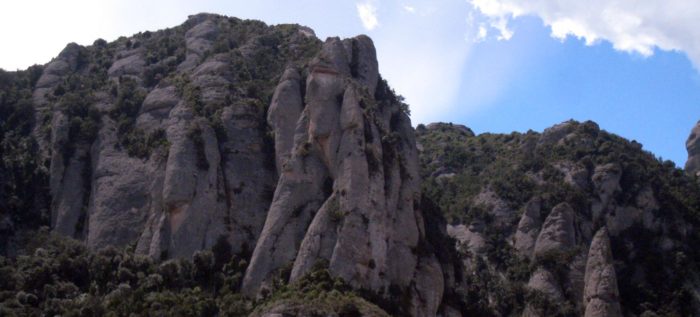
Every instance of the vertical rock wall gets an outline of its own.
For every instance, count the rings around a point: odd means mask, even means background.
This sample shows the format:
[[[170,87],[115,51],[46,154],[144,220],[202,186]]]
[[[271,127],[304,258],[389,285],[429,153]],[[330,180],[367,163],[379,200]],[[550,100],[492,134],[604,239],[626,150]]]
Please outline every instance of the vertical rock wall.
[[[420,205],[420,185],[414,132],[402,102],[379,76],[374,44],[366,35],[344,40],[329,38],[312,60],[308,54],[317,39],[306,29],[261,29],[264,34],[248,32],[228,34],[237,21],[203,13],[189,18],[179,38],[184,44],[181,57],[170,56],[159,62],[148,43],[150,35],[113,43],[108,67],[101,90],[89,91],[90,108],[98,118],[95,136],[76,140],[70,133],[74,126],[68,114],[54,105],[56,90],[72,76],[92,74],[81,62],[90,49],[71,44],[47,66],[34,94],[38,122],[50,120],[48,125],[38,125],[34,132],[46,159],[51,162],[52,227],[56,232],[84,240],[91,249],[136,244],[136,252],[158,259],[189,257],[195,252],[225,241],[234,253],[253,255],[243,280],[243,292],[254,297],[278,270],[290,269],[289,281],[298,280],[318,264],[326,264],[331,274],[347,281],[352,286],[391,300],[410,299],[410,305],[400,309],[413,316],[434,316],[438,311],[445,287],[442,268],[426,236]],[[267,74],[262,45],[271,52],[273,58],[289,58],[283,72]],[[146,76],[160,63],[167,63],[171,73],[165,79]],[[264,76],[280,80],[274,92],[259,91]],[[125,91],[139,98],[125,117],[122,96]],[[150,148],[136,156],[129,145],[139,139]],[[277,32],[285,33],[284,47]],[[147,144],[155,140],[161,143],[154,147]],[[262,27],[254,23],[245,27]]]
[[[442,270],[434,254],[422,249],[425,236],[421,212],[417,208],[420,197],[415,141],[409,118],[401,111],[399,102],[383,99],[390,95],[384,86],[377,87],[378,77],[375,51],[370,38],[362,36],[342,41],[336,38],[327,39],[320,54],[309,67],[303,94],[305,103],[300,113],[299,95],[296,71],[288,70],[277,89],[269,117],[276,136],[277,162],[280,178],[264,227],[243,282],[243,291],[251,296],[264,287],[274,272],[290,265],[292,282],[306,273],[319,261],[327,262],[331,273],[348,281],[355,287],[382,293],[392,287],[398,287],[411,296],[413,305],[409,310],[414,316],[428,316],[436,314],[443,292]],[[292,147],[286,132],[291,130],[292,122],[296,122]]]

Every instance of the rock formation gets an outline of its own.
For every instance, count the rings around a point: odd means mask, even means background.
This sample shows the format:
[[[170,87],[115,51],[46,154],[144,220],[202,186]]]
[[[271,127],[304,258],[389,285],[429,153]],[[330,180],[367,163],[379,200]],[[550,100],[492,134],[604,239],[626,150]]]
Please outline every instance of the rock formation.
[[[417,256],[415,251],[425,238],[421,213],[416,207],[420,196],[417,169],[417,152],[409,119],[397,104],[376,97],[386,94],[384,85],[377,88],[378,74],[373,44],[366,36],[345,40],[331,38],[324,44],[320,54],[309,66],[304,95],[306,104],[302,106],[296,70],[286,71],[276,91],[269,117],[276,139],[281,145],[276,147],[280,177],[269,212],[243,281],[243,291],[252,296],[262,288],[276,270],[293,262],[290,279],[294,281],[304,275],[319,261],[328,261],[331,274],[343,278],[358,288],[380,291],[394,285],[411,292],[412,300],[411,315],[435,315],[442,296],[442,270],[434,255]],[[289,135],[292,125],[294,129],[293,139]]]
[[[466,248],[465,252],[468,251],[473,255],[481,254],[486,244],[483,234],[484,224],[478,221],[474,221],[468,227],[462,224],[458,225],[447,225],[447,234],[458,242],[459,242],[459,247]]]
[[[514,238],[514,247],[522,257],[531,257],[534,253],[535,242],[536,242],[542,224],[540,212],[541,212],[541,200],[539,197],[535,197],[528,202],[524,207],[524,211],[518,224]]]
[[[619,296],[616,276],[607,229],[603,226],[595,235],[591,243],[586,264],[585,279],[585,285],[583,303],[585,307],[585,317],[611,317],[622,316],[619,301]]]
[[[534,246],[534,257],[543,255],[548,252],[553,251],[562,251],[574,246],[575,241],[574,220],[574,212],[571,206],[566,203],[560,203],[554,207],[545,220],[543,224]]]
[[[559,283],[552,272],[544,268],[538,268],[531,276],[527,284],[527,289],[537,296],[542,296],[544,301],[551,303],[561,302],[564,298],[563,292]],[[534,317],[547,316],[546,312],[541,311],[541,308],[533,303],[528,302],[525,307],[521,316],[524,317]]]
[[[51,63],[17,72],[0,72],[0,256],[0,265],[12,283],[3,283],[1,309],[53,309],[53,299],[79,306],[93,287],[87,283],[109,262],[114,265],[100,282],[98,300],[108,303],[134,289],[165,293],[182,290],[179,298],[197,298],[205,315],[226,314],[228,308],[266,317],[294,314],[433,316],[531,316],[564,315],[609,316],[654,314],[700,315],[700,300],[690,290],[700,289],[692,269],[700,260],[693,246],[700,242],[700,197],[694,175],[700,172],[700,122],[687,141],[689,157],[685,174],[642,149],[640,144],[603,131],[594,122],[567,121],[540,132],[477,135],[464,125],[437,123],[412,129],[405,104],[380,77],[374,45],[368,37],[317,39],[312,30],[298,25],[272,25],[209,14],[197,14],[178,27],[82,46],[70,43]],[[71,290],[68,298],[53,298],[53,288],[22,280],[44,268],[54,284]],[[40,232],[48,243],[26,258],[14,259],[25,236]],[[126,296],[138,304],[170,296]],[[78,239],[70,242],[38,228],[49,224],[53,233]],[[64,268],[83,272],[87,264],[92,268],[83,274],[63,274]],[[64,262],[66,252],[80,256]],[[146,306],[160,313],[161,303]]]
[[[688,153],[688,159],[685,165],[685,169],[688,174],[693,175],[698,175],[700,172],[700,120],[694,127],[691,132],[691,133],[686,142],[686,146]]]
[[[84,240],[90,249],[136,244],[136,252],[155,259],[190,258],[196,251],[211,248],[219,242],[230,247],[232,253],[251,258],[242,282],[242,292],[254,297],[280,269],[291,267],[290,282],[302,277],[320,262],[328,264],[329,272],[353,286],[389,298],[398,290],[411,299],[411,305],[400,309],[413,316],[433,316],[440,306],[445,285],[442,267],[427,241],[424,221],[420,208],[421,195],[415,135],[403,103],[379,76],[375,47],[366,35],[348,39],[330,38],[322,44],[308,28],[297,26],[272,26],[209,14],[198,14],[179,27],[84,48],[72,43],[44,69],[34,92],[37,125],[33,131],[45,160],[50,161],[51,223],[54,232]],[[81,97],[87,113],[70,111],[69,96]],[[83,91],[80,85],[65,86],[76,77],[97,88]]]
[[[231,102],[229,88],[236,70],[227,55],[219,54],[203,62],[201,58],[211,46],[220,26],[229,21],[213,15],[197,15],[187,22],[193,25],[185,34],[186,58],[178,67],[179,72],[188,78],[203,107],[223,104],[223,108],[216,119],[221,125],[221,133],[217,136],[209,121],[198,115],[190,100],[186,100],[171,81],[164,81],[151,90],[143,84],[145,67],[143,46],[136,47],[132,44],[116,49],[116,59],[107,72],[107,80],[117,87],[120,93],[131,85],[134,94],[145,94],[145,99],[136,113],[134,128],[137,133],[153,134],[162,131],[170,148],[162,155],[151,155],[145,160],[127,153],[122,147],[122,118],[103,114],[100,127],[93,145],[82,139],[66,157],[70,120],[58,106],[50,109],[52,115],[50,151],[51,155],[52,225],[61,234],[78,237],[85,234],[88,246],[95,248],[111,245],[123,245],[138,240],[137,250],[155,257],[188,257],[196,250],[211,247],[220,236],[226,238],[236,252],[253,247],[262,225],[269,200],[264,194],[274,189],[275,173],[265,166],[265,162],[272,160],[264,145],[264,123],[260,119],[265,111],[246,102]],[[75,45],[69,45],[60,56],[49,64],[40,79],[34,100],[39,104],[47,104],[47,95],[60,84],[60,79],[77,71],[75,61],[81,50]],[[121,100],[98,94],[93,106],[108,114],[115,113]],[[37,111],[38,116],[47,111],[45,106]]]
[[[597,199],[593,201],[592,208],[593,218],[596,219],[607,216],[614,209],[613,200],[614,194],[621,189],[620,188],[621,169],[619,165],[612,163],[596,166],[591,179],[597,196]]]

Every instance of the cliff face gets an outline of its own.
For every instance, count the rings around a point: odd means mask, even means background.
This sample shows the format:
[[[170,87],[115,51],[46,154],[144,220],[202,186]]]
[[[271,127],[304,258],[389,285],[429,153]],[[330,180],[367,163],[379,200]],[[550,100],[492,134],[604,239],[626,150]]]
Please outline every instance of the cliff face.
[[[144,33],[109,44],[99,42],[86,48],[71,44],[47,66],[38,81],[33,96],[38,124],[35,129],[41,153],[50,162],[51,226],[59,233],[85,240],[89,247],[95,249],[111,245],[122,246],[136,241],[137,251],[156,258],[189,257],[194,251],[211,247],[219,239],[226,239],[236,253],[253,248],[262,227],[276,182],[273,141],[268,137],[265,120],[267,98],[286,64],[304,64],[320,45],[319,41],[304,29],[296,26],[268,27],[264,24],[210,15],[196,15],[179,27],[153,33]]]
[[[190,258],[195,252],[222,245],[249,261],[240,290],[252,298],[273,288],[272,282],[283,271],[288,282],[295,282],[320,265],[355,288],[389,300],[408,299],[407,306],[394,308],[397,313],[419,316],[435,315],[441,304],[445,285],[443,269],[428,241],[421,205],[418,154],[407,108],[380,77],[374,45],[366,35],[348,39],[330,38],[322,43],[310,29],[294,25],[267,26],[262,23],[206,14],[191,16],[183,25],[162,31],[141,33],[109,43],[99,40],[87,48],[72,43],[44,68],[31,91],[37,160],[47,167],[50,225],[54,232],[84,241],[90,250],[135,245],[135,252],[155,259]]]
[[[686,142],[686,146],[688,153],[688,159],[686,163],[685,168],[686,172],[691,175],[698,175],[700,172],[700,122],[698,122],[693,128],[689,137]]]
[[[293,262],[289,280],[294,281],[306,274],[320,261],[327,262],[331,273],[348,281],[355,287],[379,292],[393,286],[406,290],[413,297],[410,315],[435,315],[440,303],[444,286],[442,270],[434,254],[415,253],[425,239],[423,218],[419,209],[420,193],[415,142],[409,118],[402,110],[399,101],[388,98],[391,93],[383,83],[378,86],[378,69],[373,44],[369,38],[363,36],[342,41],[336,38],[326,40],[319,55],[301,72],[308,73],[302,92],[298,69],[287,69],[275,93],[268,118],[277,142],[277,165],[280,177],[264,226],[243,281],[243,292],[252,296],[263,287],[275,271]],[[300,95],[304,96],[305,106],[301,102]]]

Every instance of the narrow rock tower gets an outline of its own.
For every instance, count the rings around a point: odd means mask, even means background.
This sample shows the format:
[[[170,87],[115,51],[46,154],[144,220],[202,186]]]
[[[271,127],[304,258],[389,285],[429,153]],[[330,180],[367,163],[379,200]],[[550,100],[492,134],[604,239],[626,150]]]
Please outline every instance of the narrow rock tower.
[[[242,292],[252,296],[265,287],[275,272],[288,265],[292,267],[290,280],[298,279],[320,261],[328,263],[330,273],[349,282],[355,287],[382,293],[390,288],[399,289],[411,298],[410,314],[414,316],[435,316],[441,300],[444,281],[441,267],[434,254],[424,249],[425,237],[422,214],[419,209],[420,190],[414,132],[400,101],[379,77],[374,45],[367,36],[349,39],[329,38],[308,68],[300,71],[288,69],[283,76],[273,99],[268,119],[275,135],[278,165],[280,177],[269,212],[243,281]],[[294,127],[293,138],[287,133]]]
[[[603,227],[595,234],[590,247],[586,266],[584,295],[583,302],[585,306],[585,317],[615,317],[622,316],[619,300],[619,296],[616,276],[607,228]]]
[[[688,154],[688,159],[685,165],[685,169],[688,174],[693,175],[698,175],[700,172],[700,122],[699,120],[692,130],[690,135],[686,142],[686,146]]]

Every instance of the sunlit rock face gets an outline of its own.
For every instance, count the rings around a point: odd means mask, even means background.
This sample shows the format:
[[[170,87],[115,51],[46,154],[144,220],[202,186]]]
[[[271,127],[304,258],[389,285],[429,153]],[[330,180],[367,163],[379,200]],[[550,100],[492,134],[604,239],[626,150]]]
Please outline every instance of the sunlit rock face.
[[[190,258],[195,252],[222,245],[250,261],[242,281],[242,291],[253,298],[269,287],[270,279],[282,269],[289,268],[288,282],[296,281],[321,264],[336,278],[342,278],[351,286],[390,300],[409,299],[400,311],[413,316],[434,316],[440,308],[445,287],[443,267],[428,241],[422,212],[416,141],[405,104],[379,75],[375,46],[368,36],[320,41],[310,29],[296,25],[268,26],[260,22],[198,13],[176,28],[139,34],[113,43],[99,42],[89,48],[71,44],[44,69],[33,95],[38,125],[33,132],[49,168],[51,199],[51,226],[55,232],[82,240],[93,250],[109,246],[134,246],[136,252],[155,259]],[[66,110],[66,95],[82,97],[88,116]],[[65,87],[75,77],[86,81]]]
[[[415,251],[425,239],[425,231],[419,206],[420,192],[415,141],[409,118],[402,110],[399,102],[385,99],[388,94],[386,85],[378,82],[376,55],[373,44],[369,38],[362,36],[344,40],[329,38],[318,55],[302,73],[308,74],[302,86],[297,69],[287,69],[276,90],[268,119],[276,140],[277,158],[276,164],[280,177],[264,226],[243,281],[243,292],[252,296],[266,288],[274,273],[286,265],[292,264],[290,280],[294,281],[310,271],[318,262],[328,263],[330,273],[350,282],[354,287],[380,292],[398,286],[411,297],[410,314],[417,316],[430,316],[436,313],[441,300],[444,286],[442,268],[433,253],[422,254]]]

